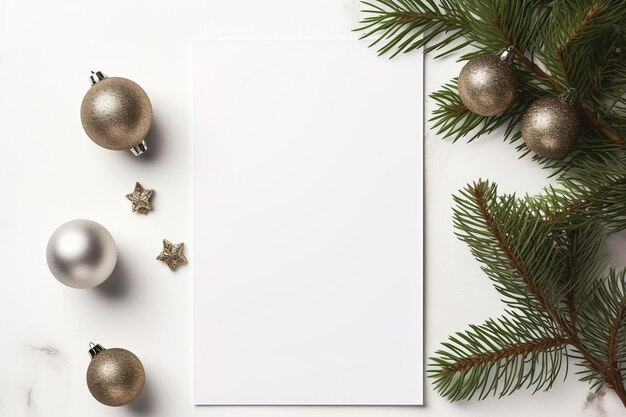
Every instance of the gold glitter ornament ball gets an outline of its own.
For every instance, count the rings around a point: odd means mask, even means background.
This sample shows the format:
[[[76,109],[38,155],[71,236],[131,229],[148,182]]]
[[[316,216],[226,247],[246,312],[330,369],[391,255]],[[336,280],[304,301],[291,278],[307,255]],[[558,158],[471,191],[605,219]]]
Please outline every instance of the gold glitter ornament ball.
[[[89,351],[92,359],[87,370],[86,379],[89,390],[95,399],[105,405],[114,407],[126,405],[132,401],[141,393],[144,386],[145,378],[144,369],[140,360],[130,351],[119,348],[104,349],[100,344],[93,346]]]
[[[578,140],[580,123],[578,115],[573,106],[560,98],[550,97],[537,100],[531,104],[524,115],[521,130],[524,141],[530,150],[542,157],[555,158],[563,157],[576,147]]]
[[[458,90],[461,101],[472,112],[484,116],[491,116],[501,113],[510,107],[517,97],[517,82],[514,71],[513,64],[508,60],[497,56],[491,55],[476,58],[468,62],[462,69],[458,78]]]
[[[151,127],[153,116],[152,106],[147,94],[139,85],[129,79],[118,77],[107,77],[100,72],[96,72],[91,78],[93,84],[84,97],[81,106],[81,121],[87,135],[97,144],[107,149],[114,150],[131,150],[137,155],[146,150],[145,139]]]

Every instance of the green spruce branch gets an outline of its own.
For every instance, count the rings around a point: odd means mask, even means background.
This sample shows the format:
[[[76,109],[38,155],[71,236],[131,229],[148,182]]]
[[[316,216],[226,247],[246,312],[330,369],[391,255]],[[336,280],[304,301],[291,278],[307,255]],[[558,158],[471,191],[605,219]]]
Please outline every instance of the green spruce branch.
[[[559,185],[547,187],[540,196],[499,195],[495,184],[483,180],[468,186],[454,197],[454,224],[457,236],[466,243],[506,305],[506,315],[454,334],[431,356],[428,374],[438,393],[452,401],[507,395],[519,389],[548,390],[573,360],[579,378],[597,388],[603,384],[614,390],[626,408],[626,272],[606,268],[602,254],[607,236],[626,228],[626,6],[623,0],[532,0],[524,1],[492,0],[363,0],[362,38],[369,38],[380,54],[392,57],[421,48],[439,57],[465,50],[462,60],[495,53],[509,46],[513,48],[519,85],[518,102],[502,114],[485,118],[470,112],[459,99],[455,78],[430,95],[436,105],[432,118],[433,127],[442,138],[475,140],[484,134],[499,131],[524,156],[530,153],[520,136],[519,125],[527,106],[540,97],[559,95],[573,87],[576,91],[575,105],[584,123],[579,148],[560,160],[533,157],[540,165],[551,170]]]
[[[610,85],[625,85],[626,73],[614,73],[614,65],[624,65],[625,37],[623,25],[626,20],[626,5],[621,1],[561,1],[547,2],[535,0],[512,2],[505,0],[477,1],[441,1],[439,5],[433,0],[378,0],[362,3],[366,6],[363,12],[366,16],[357,30],[362,32],[362,38],[375,38],[370,45],[378,47],[379,54],[388,54],[392,57],[423,47],[426,53],[438,50],[440,57],[470,46],[474,47],[474,51],[463,56],[462,59],[469,59],[481,54],[495,53],[506,47],[513,47],[520,71],[531,73],[535,78],[534,88],[529,96],[522,95],[522,100],[562,93],[569,88],[575,88],[578,94],[577,108],[593,132],[626,148],[623,129],[619,130],[608,124],[617,112],[624,116],[623,108],[615,109],[615,102],[607,103],[604,96],[592,93]],[[466,115],[457,110],[447,113],[445,119],[451,122],[456,118],[465,119]],[[453,133],[464,137],[473,131],[470,124],[464,129]],[[452,98],[446,87],[433,94]],[[553,71],[547,72],[534,60],[535,54],[543,58],[543,67]],[[618,98],[620,104],[626,104],[623,98]],[[596,56],[605,56],[601,62]],[[589,88],[594,84],[600,88]]]
[[[429,374],[438,392],[450,400],[469,399],[476,395],[481,399],[490,394],[507,395],[520,388],[549,389],[561,371],[561,365],[573,356],[580,359],[582,380],[605,384],[614,389],[626,407],[623,373],[626,362],[626,348],[623,337],[626,326],[626,280],[623,273],[610,270],[608,277],[601,277],[604,265],[599,254],[607,232],[597,224],[564,228],[563,220],[555,221],[546,215],[565,212],[575,219],[584,208],[574,199],[555,198],[549,203],[550,211],[546,210],[546,200],[550,194],[534,197],[519,198],[514,195],[498,195],[496,185],[481,181],[470,185],[455,198],[454,221],[460,239],[467,243],[476,259],[480,262],[508,307],[508,315],[496,321],[492,320],[451,337],[431,359]],[[605,196],[589,197],[589,204],[606,204]],[[623,206],[615,209],[626,215]],[[614,204],[622,204],[625,196],[622,192],[621,201]]]

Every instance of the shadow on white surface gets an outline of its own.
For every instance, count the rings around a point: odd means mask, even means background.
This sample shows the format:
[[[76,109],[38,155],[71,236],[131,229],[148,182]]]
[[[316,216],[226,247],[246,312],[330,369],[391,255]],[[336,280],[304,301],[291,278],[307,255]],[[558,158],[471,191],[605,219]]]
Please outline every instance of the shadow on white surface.
[[[142,393],[132,402],[127,406],[133,414],[140,415],[151,415],[155,410],[156,398],[150,384],[149,379],[147,379],[143,389]]]
[[[131,289],[130,274],[125,262],[127,262],[122,258],[118,258],[116,266],[112,274],[105,282],[95,288],[97,294],[109,300],[115,300],[123,298],[129,294]]]
[[[145,140],[148,150],[140,156],[135,156],[130,152],[126,152],[128,157],[140,163],[149,164],[158,162],[164,151],[163,145],[165,140],[166,140],[164,131],[162,127],[162,123],[157,114],[155,114],[151,128]]]

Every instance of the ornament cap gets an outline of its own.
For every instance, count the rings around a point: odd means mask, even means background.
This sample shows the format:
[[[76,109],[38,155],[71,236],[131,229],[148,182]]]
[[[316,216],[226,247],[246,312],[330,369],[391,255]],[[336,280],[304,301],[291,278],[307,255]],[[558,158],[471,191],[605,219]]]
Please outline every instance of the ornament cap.
[[[146,143],[144,139],[143,141],[136,145],[131,148],[130,151],[134,154],[132,155],[138,156],[144,153],[148,148]]]
[[[92,341],[89,345],[90,347],[89,352],[90,356],[92,359],[97,355],[106,349],[101,345],[99,344],[94,344]]]
[[[93,72],[95,71],[91,71],[90,79],[91,85],[95,85],[98,82],[106,78],[108,77],[102,72],[100,71]]]
[[[514,47],[510,46],[505,49],[499,53],[500,60],[505,62],[512,63],[514,58],[513,48]]]
[[[576,96],[576,89],[574,88],[569,88],[569,89],[562,93],[559,97],[562,102],[570,104],[570,105],[574,103]]]

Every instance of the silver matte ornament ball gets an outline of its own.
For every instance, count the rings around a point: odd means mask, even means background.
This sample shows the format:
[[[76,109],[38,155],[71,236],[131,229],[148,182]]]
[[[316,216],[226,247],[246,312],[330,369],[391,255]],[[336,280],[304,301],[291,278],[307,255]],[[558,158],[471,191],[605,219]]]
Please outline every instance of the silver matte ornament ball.
[[[104,405],[116,407],[125,405],[131,402],[142,392],[145,381],[145,372],[142,364],[136,355],[125,349],[118,348],[104,349],[100,344],[92,345],[89,351],[92,358],[86,373],[87,386],[94,398]]]
[[[107,229],[95,221],[79,219],[71,221],[62,225],[53,233],[48,242],[46,256],[48,267],[58,281],[70,287],[82,289],[94,287],[105,281],[111,274],[115,267],[117,260],[117,249],[114,239]]]
[[[517,82],[514,71],[511,52],[507,50],[502,56],[482,56],[469,61],[462,69],[458,78],[458,90],[461,101],[472,112],[484,116],[491,116],[501,113],[510,107],[517,97]]]
[[[538,99],[530,105],[523,117],[521,132],[524,141],[530,150],[542,157],[555,158],[563,157],[576,147],[578,141],[580,121],[575,108],[568,102],[560,98],[551,97]]]
[[[97,144],[107,149],[114,150],[131,150],[135,155],[139,155],[148,149],[144,140],[151,127],[153,115],[151,103],[145,91],[137,84],[129,79],[118,77],[107,77],[101,72],[96,72],[91,75],[92,86],[88,91],[83,99],[81,107],[81,121],[87,135]]]

